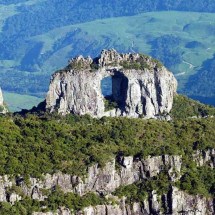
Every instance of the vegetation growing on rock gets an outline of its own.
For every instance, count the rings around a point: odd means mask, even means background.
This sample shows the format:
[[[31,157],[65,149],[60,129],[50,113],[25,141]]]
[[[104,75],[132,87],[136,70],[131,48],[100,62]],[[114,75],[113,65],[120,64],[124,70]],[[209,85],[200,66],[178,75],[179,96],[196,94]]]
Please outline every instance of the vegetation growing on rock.
[[[116,103],[111,96],[106,96],[104,99],[105,111],[113,110],[114,109],[118,107],[117,101]]]

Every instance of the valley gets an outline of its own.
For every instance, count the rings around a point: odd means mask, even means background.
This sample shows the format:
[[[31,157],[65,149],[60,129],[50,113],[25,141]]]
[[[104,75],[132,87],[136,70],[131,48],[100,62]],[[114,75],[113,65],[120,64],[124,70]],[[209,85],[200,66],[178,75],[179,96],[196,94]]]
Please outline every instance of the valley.
[[[199,86],[189,87],[196,75],[203,73],[209,69],[205,62],[213,58],[215,51],[215,47],[212,46],[215,40],[213,33],[215,30],[215,15],[212,13],[165,11],[162,12],[154,12],[142,13],[134,16],[107,18],[109,19],[100,19],[90,22],[67,25],[60,27],[55,27],[51,30],[31,36],[26,37],[23,41],[16,42],[18,39],[7,49],[13,51],[12,57],[7,57],[7,50],[1,54],[0,67],[0,73],[1,77],[0,84],[6,92],[32,96],[32,104],[36,105],[37,98],[44,98],[46,92],[48,87],[50,74],[65,65],[69,59],[80,54],[84,56],[96,56],[104,48],[114,48],[121,52],[140,52],[148,54],[162,61],[167,68],[174,73],[179,83],[179,92],[209,104],[214,104],[214,89],[210,86],[206,86],[203,93],[200,86],[204,84],[199,77]],[[205,76],[209,80],[213,79],[213,72],[208,75],[207,71]],[[13,108],[16,111],[16,104],[12,104]],[[0,45],[1,49],[5,48]]]

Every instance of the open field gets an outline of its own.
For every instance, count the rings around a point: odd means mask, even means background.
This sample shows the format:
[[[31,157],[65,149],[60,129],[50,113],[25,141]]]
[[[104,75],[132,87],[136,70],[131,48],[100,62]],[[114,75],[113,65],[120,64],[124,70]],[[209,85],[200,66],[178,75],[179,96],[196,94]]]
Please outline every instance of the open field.
[[[23,109],[29,109],[33,107],[33,106],[37,106],[42,100],[43,99],[32,96],[26,95],[22,95],[14,93],[4,92],[4,96],[6,105],[9,107],[9,111],[13,112],[15,111],[19,111]]]

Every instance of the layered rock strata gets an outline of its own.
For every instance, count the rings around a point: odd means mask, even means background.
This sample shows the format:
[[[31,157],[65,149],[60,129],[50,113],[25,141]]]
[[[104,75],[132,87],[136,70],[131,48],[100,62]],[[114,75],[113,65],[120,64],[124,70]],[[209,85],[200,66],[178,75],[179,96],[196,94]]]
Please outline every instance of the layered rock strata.
[[[81,115],[88,114],[94,117],[111,116],[124,116],[136,118],[140,117],[151,118],[160,117],[170,112],[173,102],[173,97],[176,92],[177,86],[177,82],[172,73],[171,73],[157,61],[147,56],[139,54],[120,54],[113,50],[103,50],[101,54],[98,58],[93,59],[80,56],[71,60],[66,68],[53,74],[51,80],[48,93],[46,99],[46,109],[51,112],[56,111],[63,115],[71,113]],[[111,102],[117,104],[108,111],[105,107],[105,102],[107,102],[102,93],[101,87],[101,82],[104,78],[110,76],[112,79],[112,89]]]

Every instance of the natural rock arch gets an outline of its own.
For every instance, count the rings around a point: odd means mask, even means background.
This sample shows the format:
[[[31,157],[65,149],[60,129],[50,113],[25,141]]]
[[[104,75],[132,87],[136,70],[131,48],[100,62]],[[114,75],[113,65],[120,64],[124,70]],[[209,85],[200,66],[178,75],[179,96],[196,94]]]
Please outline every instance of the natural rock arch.
[[[127,94],[128,84],[128,80],[126,76],[121,72],[115,69],[114,69],[110,71],[109,71],[106,76],[101,80],[103,80],[106,78],[110,78],[111,80],[111,95],[109,92],[109,95],[105,95],[102,93],[104,97],[106,103],[110,104],[110,109],[112,103],[112,107],[118,108],[121,112],[124,112],[125,110]],[[102,91],[102,87],[101,85],[101,89]],[[102,84],[102,81],[101,82]]]
[[[95,59],[79,57],[72,59],[69,64],[64,70],[56,72],[52,77],[48,93],[46,99],[46,108],[51,112],[55,110],[64,115],[70,113],[81,115],[88,114],[94,117],[111,116],[124,116],[136,118],[140,117],[151,118],[155,118],[170,112],[173,101],[173,97],[176,92],[177,82],[172,73],[171,73],[157,61],[148,56],[137,54],[120,54],[113,50],[104,50],[99,57]],[[108,111],[105,108],[105,100],[101,90],[101,80],[110,76],[112,77],[112,100],[118,104]]]

